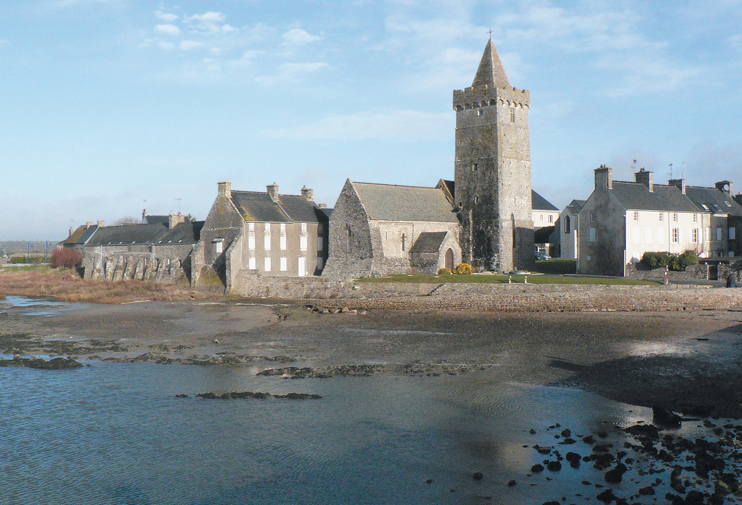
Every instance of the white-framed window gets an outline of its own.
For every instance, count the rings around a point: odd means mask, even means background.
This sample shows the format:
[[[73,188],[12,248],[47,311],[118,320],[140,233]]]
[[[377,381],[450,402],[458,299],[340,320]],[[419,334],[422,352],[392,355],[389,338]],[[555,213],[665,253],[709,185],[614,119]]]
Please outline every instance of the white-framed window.
[[[729,240],[735,240],[736,238],[736,228],[734,227],[729,227]]]
[[[324,269],[323,268],[323,257],[319,256],[317,258],[317,268],[320,270]]]
[[[300,251],[307,251],[308,245],[307,235],[301,235],[299,240],[300,244]]]
[[[248,250],[255,250],[255,237],[254,232],[249,232],[248,235]]]
[[[253,222],[249,222],[248,225],[248,231],[250,232],[254,232],[255,230],[255,223]]]
[[[680,232],[679,228],[673,228],[671,234],[671,242],[674,243],[679,243],[680,237]]]
[[[633,227],[633,243],[635,244],[639,244],[641,243],[640,236],[640,228],[638,227]]]
[[[285,235],[286,233],[286,224],[284,223],[280,223],[280,231],[281,235]]]
[[[677,213],[673,213],[673,214],[672,218],[673,222],[677,222],[678,218],[678,214]]]
[[[302,277],[307,275],[306,274],[306,258],[302,257],[298,257],[298,276]]]
[[[224,239],[220,238],[215,238],[213,241],[214,248],[215,254],[219,254],[223,253],[223,245]]]
[[[648,244],[652,244],[653,242],[653,237],[652,228],[650,227],[645,227],[645,243]]]
[[[270,223],[266,223],[265,225],[264,238],[264,250],[269,251],[271,250],[271,227]]]
[[[721,227],[717,227],[716,230],[716,239],[717,241],[721,241],[722,239],[722,229]]]
[[[301,233],[306,234],[307,232],[307,222],[306,224],[305,222],[300,224],[300,229]]]
[[[287,238],[285,234],[282,234],[279,239],[279,247],[281,251],[285,251],[287,248]]]
[[[279,263],[280,271],[284,272],[287,271],[287,258],[285,257],[281,257]]]
[[[695,229],[692,229],[691,239],[692,243],[698,243],[698,229],[694,228]]]
[[[548,218],[549,223],[553,223],[554,216],[553,215],[549,215]]]
[[[666,230],[663,228],[657,228],[657,240],[658,244],[665,244]]]
[[[317,251],[323,251],[323,237],[319,236],[321,237],[317,237]]]
[[[256,260],[256,258],[254,257],[250,257],[248,260],[248,269],[253,270],[257,269]]]
[[[269,272],[271,271],[271,258],[269,257],[265,257],[264,260],[264,271]]]
[[[706,242],[710,242],[711,240],[711,228],[707,227],[706,226],[704,233],[705,240]]]
[[[639,213],[638,211],[634,211],[633,214],[633,220],[635,221],[639,221]]]
[[[597,217],[595,213],[590,213],[589,215],[589,219],[591,223],[596,222]]]
[[[596,240],[596,228],[589,228],[589,242],[595,242]]]

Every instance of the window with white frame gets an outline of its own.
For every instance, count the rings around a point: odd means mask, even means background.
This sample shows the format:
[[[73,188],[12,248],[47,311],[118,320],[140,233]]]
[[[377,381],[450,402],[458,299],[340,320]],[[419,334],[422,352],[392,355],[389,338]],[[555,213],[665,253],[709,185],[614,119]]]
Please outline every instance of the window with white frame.
[[[248,269],[253,270],[257,269],[256,262],[256,258],[254,257],[250,257],[248,260]]]
[[[548,223],[553,223],[554,216],[552,215],[547,216],[549,217],[548,221],[550,222]]]
[[[645,235],[644,240],[645,238],[645,244],[651,244],[653,243],[653,239],[652,228],[650,227],[645,227]]]
[[[671,238],[671,242],[674,243],[679,243],[680,237],[680,232],[679,228],[674,228],[672,229]]]
[[[269,272],[271,271],[271,259],[270,257],[266,257],[265,259],[264,257],[264,271]]]
[[[589,228],[589,242],[595,242],[596,240],[596,228]]]
[[[213,240],[214,250],[216,254],[221,254],[223,251],[223,245],[224,239],[220,238],[216,238]]]
[[[640,236],[640,228],[638,227],[634,227],[633,230],[633,243],[635,244],[639,244],[641,243]]]
[[[710,242],[711,240],[711,228],[707,227],[705,228],[704,229],[704,239],[706,242]]]
[[[693,222],[696,223],[697,221],[698,214],[697,216],[697,214],[693,214]]]
[[[279,239],[279,247],[281,251],[285,251],[287,248],[287,238],[285,234],[282,234]]]
[[[658,244],[665,244],[666,230],[663,228],[657,228],[657,240]]]
[[[693,243],[698,243],[699,239],[698,241],[698,229],[694,228],[693,230],[692,228],[691,241]]]
[[[306,224],[305,222],[300,224],[300,229],[301,233],[307,234],[307,222]]]
[[[596,218],[597,218],[595,213],[591,213],[590,212],[589,217],[591,223],[596,222]]]
[[[265,225],[264,234],[264,250],[269,251],[271,250],[271,227],[270,223],[266,223]]]
[[[307,246],[308,242],[307,237],[306,235],[301,235],[300,238],[300,251],[307,251],[308,245]]]
[[[287,271],[287,258],[285,257],[281,257],[279,261],[279,265],[280,271],[284,272]]]

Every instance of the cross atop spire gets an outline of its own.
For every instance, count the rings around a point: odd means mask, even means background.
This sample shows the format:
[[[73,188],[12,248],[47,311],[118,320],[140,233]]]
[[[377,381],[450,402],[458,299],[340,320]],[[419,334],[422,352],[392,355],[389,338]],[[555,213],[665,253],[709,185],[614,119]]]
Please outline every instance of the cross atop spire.
[[[490,37],[487,44],[472,85],[474,87],[486,85],[489,87],[506,88],[511,88],[509,81],[501,61],[491,38]]]

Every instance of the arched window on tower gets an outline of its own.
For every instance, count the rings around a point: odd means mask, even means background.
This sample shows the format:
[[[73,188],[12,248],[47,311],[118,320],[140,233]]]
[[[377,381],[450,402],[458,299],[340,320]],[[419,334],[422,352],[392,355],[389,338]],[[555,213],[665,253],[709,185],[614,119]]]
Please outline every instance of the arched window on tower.
[[[403,253],[406,249],[406,235],[403,233],[401,237],[401,241],[402,249]]]
[[[564,232],[565,234],[569,234],[571,231],[571,221],[569,216],[567,216],[565,217],[564,226]]]
[[[512,107],[510,109],[510,120],[511,122],[515,122],[515,109],[516,108]]]

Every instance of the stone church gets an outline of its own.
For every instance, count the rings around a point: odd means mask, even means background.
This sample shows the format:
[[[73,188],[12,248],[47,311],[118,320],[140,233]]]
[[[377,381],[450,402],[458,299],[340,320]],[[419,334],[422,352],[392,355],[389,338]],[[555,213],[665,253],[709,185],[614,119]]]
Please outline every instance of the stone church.
[[[471,264],[477,270],[497,270],[506,272],[533,267],[534,260],[534,242],[528,114],[530,103],[530,92],[512,87],[491,38],[487,44],[471,87],[453,92],[453,107],[456,112],[455,161],[454,181],[441,180],[435,187],[410,187],[347,181],[330,218],[330,253],[324,275],[351,277],[418,271],[434,273],[440,268],[463,262]]]

